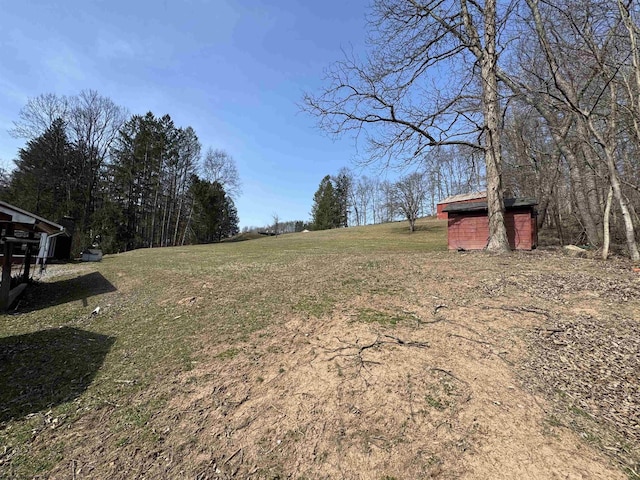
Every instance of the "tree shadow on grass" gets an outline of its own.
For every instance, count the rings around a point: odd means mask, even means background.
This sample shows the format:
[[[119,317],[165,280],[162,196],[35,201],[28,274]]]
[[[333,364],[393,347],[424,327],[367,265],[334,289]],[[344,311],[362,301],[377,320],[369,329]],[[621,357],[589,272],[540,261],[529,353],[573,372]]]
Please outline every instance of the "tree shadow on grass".
[[[26,334],[0,338],[0,422],[42,411],[76,398],[86,390],[93,380],[116,338],[69,327],[63,327]]]
[[[37,310],[55,305],[59,305],[75,301],[82,301],[84,306],[88,305],[87,299],[93,296],[117,291],[116,287],[99,272],[94,272],[68,279],[51,282],[35,282],[29,286],[20,299],[15,310],[21,313]]]

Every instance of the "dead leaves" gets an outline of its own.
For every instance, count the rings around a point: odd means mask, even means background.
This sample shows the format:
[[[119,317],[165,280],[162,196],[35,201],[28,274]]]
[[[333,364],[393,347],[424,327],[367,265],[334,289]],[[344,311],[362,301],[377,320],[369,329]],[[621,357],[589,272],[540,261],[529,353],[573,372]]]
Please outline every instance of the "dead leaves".
[[[567,423],[576,422],[575,418],[604,419],[613,435],[619,434],[628,442],[637,445],[640,441],[640,324],[637,320],[612,314],[608,319],[584,315],[568,321],[559,321],[534,329],[529,336],[534,353],[529,360],[526,371],[527,380],[556,400],[559,408],[568,405],[568,413],[573,414],[573,419],[568,419]],[[640,460],[640,452],[618,443],[605,449],[627,464]],[[601,435],[606,436],[606,432],[592,432],[590,428],[600,429],[596,422],[593,426],[583,425],[583,437],[594,440]]]

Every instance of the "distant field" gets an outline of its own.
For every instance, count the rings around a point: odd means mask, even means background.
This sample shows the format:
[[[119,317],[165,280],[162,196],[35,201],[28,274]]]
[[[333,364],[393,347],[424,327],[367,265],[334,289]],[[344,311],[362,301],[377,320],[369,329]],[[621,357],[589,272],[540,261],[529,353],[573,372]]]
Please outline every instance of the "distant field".
[[[359,478],[366,479],[465,478],[638,478],[640,401],[638,324],[640,281],[621,259],[606,263],[564,257],[552,251],[521,252],[502,257],[481,253],[458,253],[446,251],[446,223],[424,218],[412,235],[406,222],[286,235],[212,245],[141,250],[105,257],[101,263],[50,266],[47,276],[29,290],[14,313],[0,317],[0,478]]]

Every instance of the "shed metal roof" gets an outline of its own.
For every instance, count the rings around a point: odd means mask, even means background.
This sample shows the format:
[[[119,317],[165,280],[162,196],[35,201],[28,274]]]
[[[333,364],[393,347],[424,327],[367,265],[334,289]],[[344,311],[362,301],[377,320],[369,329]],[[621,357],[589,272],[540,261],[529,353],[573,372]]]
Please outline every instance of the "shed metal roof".
[[[469,193],[450,196],[437,203],[439,204],[443,204],[447,203],[467,201],[469,200],[486,198],[486,191],[482,191],[476,192]]]
[[[475,212],[487,211],[487,201],[482,201],[480,202],[456,203],[449,205],[443,209],[443,212],[452,213]],[[530,198],[507,198],[509,199],[504,199],[505,209],[512,209],[517,208],[532,207],[538,204],[537,200]]]
[[[16,230],[51,234],[65,231],[64,227],[56,223],[39,216],[3,201],[0,201],[0,222],[8,222],[13,223]]]

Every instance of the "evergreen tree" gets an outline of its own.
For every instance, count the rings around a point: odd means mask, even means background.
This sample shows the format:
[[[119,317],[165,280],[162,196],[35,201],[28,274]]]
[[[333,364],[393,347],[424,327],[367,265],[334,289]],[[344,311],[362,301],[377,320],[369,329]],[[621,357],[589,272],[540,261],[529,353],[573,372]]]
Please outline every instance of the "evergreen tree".
[[[83,210],[84,199],[78,186],[81,181],[78,151],[68,140],[65,130],[64,122],[57,118],[43,134],[27,142],[26,148],[21,149],[15,162],[16,168],[13,172],[4,194],[5,198],[20,207],[45,217],[57,220],[66,215],[77,217]]]
[[[226,194],[225,191],[221,212],[222,213],[218,231],[218,241],[239,234],[239,229],[238,225],[239,221],[235,205],[231,197]]]
[[[190,240],[194,243],[207,243],[218,242],[239,232],[237,211],[232,199],[227,196],[222,185],[218,181],[211,182],[201,179],[193,174],[191,178],[190,194],[192,199],[191,224],[189,231]]]
[[[335,192],[339,210],[339,227],[348,227],[349,203],[349,197],[352,186],[352,180],[350,172],[346,168],[342,168],[334,178],[333,181],[335,185]]]
[[[111,151],[111,163],[106,169],[108,178],[107,201],[115,203],[120,211],[125,225],[118,225],[117,243],[127,250],[144,246],[158,245],[161,241],[158,225],[160,224],[160,207],[164,159],[173,145],[167,141],[176,129],[171,121],[165,117],[158,119],[150,112],[143,116],[135,115],[122,127]]]
[[[189,194],[190,180],[200,155],[200,144],[192,127],[176,128],[168,114],[159,119],[150,112],[143,116],[133,116],[122,128],[111,151],[112,161],[107,168],[111,181],[107,192],[108,202],[116,202],[127,225],[118,227],[117,243],[125,249],[183,244],[186,238],[186,229],[190,228],[192,219],[192,198]]]
[[[315,230],[321,230],[335,228],[341,226],[341,217],[340,204],[338,196],[329,175],[326,175],[322,180],[314,196],[314,203],[312,209],[312,228]]]
[[[4,198],[7,196],[9,187],[10,185],[10,176],[9,174],[4,168],[0,167],[0,198]]]
[[[231,157],[223,152],[212,152],[214,162],[209,162],[209,173],[215,173],[218,181],[200,179],[194,174],[200,163],[201,144],[193,128],[177,128],[169,115],[157,117],[151,112],[120,122],[124,111],[95,92],[84,92],[76,98],[43,96],[29,103],[16,126],[15,133],[29,139],[24,148],[20,150],[14,171],[9,174],[0,169],[0,198],[21,207],[55,221],[66,215],[74,217],[76,225],[73,243],[76,253],[98,236],[105,254],[138,248],[218,241],[238,233],[238,216],[236,207],[226,185],[233,194],[239,194],[239,179]]]

